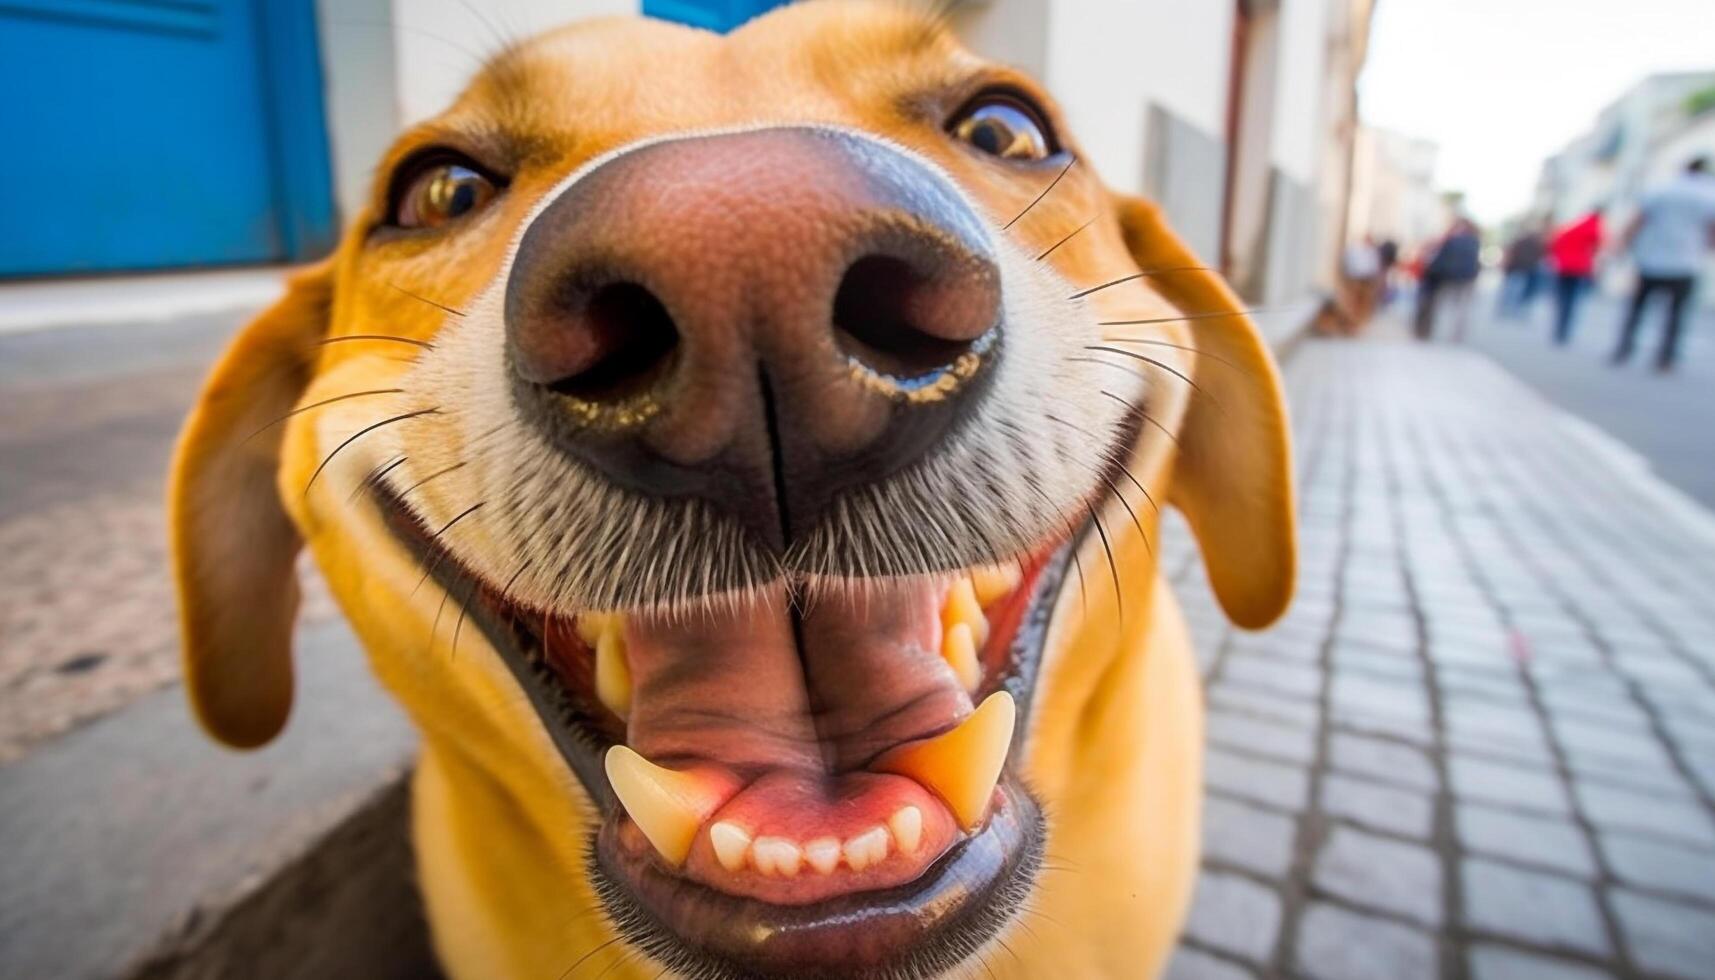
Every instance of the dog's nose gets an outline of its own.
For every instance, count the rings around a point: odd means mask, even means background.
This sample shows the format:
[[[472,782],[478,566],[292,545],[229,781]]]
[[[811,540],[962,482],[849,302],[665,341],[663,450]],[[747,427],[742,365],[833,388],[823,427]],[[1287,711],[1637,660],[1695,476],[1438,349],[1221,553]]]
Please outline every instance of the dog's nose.
[[[587,167],[539,211],[520,241],[506,292],[505,319],[514,398],[520,409],[556,445],[624,487],[649,496],[700,497],[779,549],[803,534],[843,496],[919,462],[981,397],[1001,349],[1001,279],[988,231],[945,175],[878,139],[837,129],[782,127],[678,138],[642,144]]]

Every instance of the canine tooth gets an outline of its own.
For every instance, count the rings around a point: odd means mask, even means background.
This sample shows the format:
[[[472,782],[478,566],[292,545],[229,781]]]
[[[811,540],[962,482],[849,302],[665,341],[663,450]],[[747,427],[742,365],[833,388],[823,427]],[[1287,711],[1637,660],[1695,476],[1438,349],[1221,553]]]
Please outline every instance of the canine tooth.
[[[949,590],[942,612],[943,631],[949,631],[958,624],[963,623],[970,625],[975,646],[979,648],[987,641],[989,625],[975,594],[971,580],[964,576],[954,581]]]
[[[615,613],[602,613],[586,612],[577,616],[574,625],[574,629],[582,641],[590,647],[595,647],[604,633],[617,630],[621,624],[619,615]]]
[[[971,573],[974,594],[981,606],[986,608],[1013,592],[1022,581],[1022,570],[1016,563],[1009,562],[996,566],[987,566],[974,569]]]
[[[985,699],[976,711],[955,728],[936,737],[898,747],[884,754],[871,766],[872,770],[909,776],[938,794],[947,804],[963,828],[970,831],[982,823],[1009,749],[1016,720],[1016,706],[1010,694],[999,690]]]
[[[751,836],[737,825],[728,821],[720,821],[710,826],[709,834],[712,846],[719,863],[729,872],[737,872],[742,870],[746,863],[752,841]]]
[[[915,852],[921,843],[922,825],[922,813],[916,806],[906,806],[895,812],[889,819],[888,825],[901,852],[907,854]]]
[[[982,678],[982,669],[977,657],[975,640],[969,623],[959,622],[945,632],[942,643],[942,654],[960,682],[967,691],[975,691]]]
[[[595,645],[594,680],[596,696],[607,708],[623,720],[628,717],[632,694],[632,684],[622,632],[616,627],[601,633]]]
[[[766,875],[778,874],[784,877],[795,877],[799,872],[804,854],[798,845],[787,839],[778,837],[759,837],[754,842],[752,849],[752,859],[758,871]]]
[[[804,857],[813,869],[824,875],[831,874],[837,867],[840,861],[842,850],[840,841],[833,837],[824,837],[807,842],[803,848]]]
[[[843,848],[846,861],[853,871],[861,871],[870,866],[879,863],[887,857],[890,839],[886,828],[876,826],[846,841]]]
[[[722,801],[703,779],[695,774],[668,769],[654,764],[627,746],[617,745],[609,749],[605,759],[606,773],[617,797],[631,818],[665,861],[677,867],[684,862],[697,831]]]

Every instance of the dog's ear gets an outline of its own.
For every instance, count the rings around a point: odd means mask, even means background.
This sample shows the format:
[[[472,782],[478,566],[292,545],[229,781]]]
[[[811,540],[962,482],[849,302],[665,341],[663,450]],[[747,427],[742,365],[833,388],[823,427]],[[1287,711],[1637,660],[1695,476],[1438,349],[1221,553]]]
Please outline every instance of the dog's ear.
[[[1114,195],[1115,207],[1125,241],[1140,271],[1173,270],[1150,278],[1156,291],[1190,319],[1193,347],[1208,356],[1197,360],[1196,384],[1179,433],[1169,499],[1185,514],[1201,548],[1214,592],[1233,623],[1253,629],[1268,625],[1285,611],[1293,592],[1296,567],[1296,525],[1289,428],[1278,370],[1257,328],[1219,274],[1206,268],[1168,225],[1155,204],[1133,197]]]
[[[282,506],[276,484],[283,427],[272,424],[291,410],[309,382],[312,359],[329,321],[332,286],[331,263],[325,262],[293,276],[283,297],[244,328],[215,365],[180,435],[169,478],[170,543],[179,604],[183,663],[189,699],[205,731],[228,745],[247,748],[265,744],[284,726],[293,696],[291,637],[300,594],[293,567],[302,542]]]

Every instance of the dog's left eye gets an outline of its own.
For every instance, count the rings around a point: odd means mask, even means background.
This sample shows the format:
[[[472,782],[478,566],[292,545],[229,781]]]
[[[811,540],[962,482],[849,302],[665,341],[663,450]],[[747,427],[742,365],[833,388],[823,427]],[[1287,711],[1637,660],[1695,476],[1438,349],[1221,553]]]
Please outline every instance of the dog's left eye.
[[[980,97],[968,105],[948,127],[952,135],[986,153],[1003,159],[1031,161],[1045,159],[1057,151],[1047,125],[1037,111],[1012,95],[995,94]]]
[[[471,167],[455,161],[442,161],[423,164],[410,177],[405,190],[397,199],[393,224],[405,228],[431,228],[438,227],[482,207],[496,195],[499,189],[493,180]]]

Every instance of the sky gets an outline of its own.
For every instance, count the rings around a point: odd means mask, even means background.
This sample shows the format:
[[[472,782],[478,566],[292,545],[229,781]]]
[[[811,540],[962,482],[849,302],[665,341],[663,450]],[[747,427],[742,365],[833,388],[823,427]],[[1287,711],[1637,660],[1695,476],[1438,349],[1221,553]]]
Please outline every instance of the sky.
[[[1660,71],[1715,69],[1715,0],[1378,0],[1370,51],[1360,86],[1360,110],[1366,122],[1439,143],[1438,181],[1445,189],[1465,191],[1467,208],[1480,222],[1498,221],[1526,207],[1542,161],[1588,129],[1600,111],[1640,78]]]

